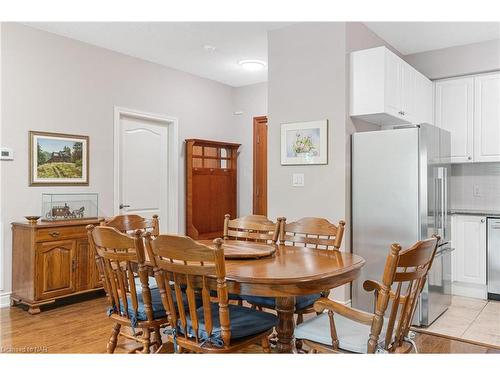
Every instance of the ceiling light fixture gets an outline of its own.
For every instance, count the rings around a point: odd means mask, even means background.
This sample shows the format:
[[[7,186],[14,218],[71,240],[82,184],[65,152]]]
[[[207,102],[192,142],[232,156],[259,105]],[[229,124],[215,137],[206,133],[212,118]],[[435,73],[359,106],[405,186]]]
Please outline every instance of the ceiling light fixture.
[[[266,63],[264,61],[258,60],[241,60],[237,63],[244,69],[250,71],[258,71],[263,69],[266,67]]]
[[[207,44],[205,44],[204,46],[203,44],[203,49],[208,52],[212,52],[211,53],[215,52],[216,48],[215,46]]]

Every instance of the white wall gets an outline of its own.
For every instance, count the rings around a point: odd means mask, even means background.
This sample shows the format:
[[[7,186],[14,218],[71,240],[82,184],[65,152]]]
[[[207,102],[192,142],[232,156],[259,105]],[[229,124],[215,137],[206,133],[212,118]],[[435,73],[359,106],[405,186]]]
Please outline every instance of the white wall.
[[[345,218],[346,209],[345,190],[345,142],[346,138],[345,123],[345,23],[303,23],[268,32],[268,57],[269,65],[268,88],[268,121],[269,127],[268,152],[268,213],[271,218],[285,216],[290,222],[306,216],[324,217],[335,223]],[[328,164],[308,166],[280,166],[280,124],[290,122],[317,120],[328,119],[329,123],[328,134]],[[297,172],[305,174],[305,187],[291,187],[292,174]],[[338,288],[333,295],[333,298],[346,299],[344,288]]]
[[[237,130],[236,142],[243,143],[239,150],[238,189],[238,216],[243,216],[251,214],[253,210],[252,202],[253,192],[253,119],[254,117],[267,115],[267,83],[261,83],[252,85],[235,88],[233,88],[233,112],[243,112],[239,115],[233,115],[234,126]]]
[[[179,135],[180,141],[191,137],[243,142],[242,151],[245,155],[251,145],[251,139],[243,137],[233,118],[233,88],[222,84],[100,48],[18,24],[4,22],[1,36],[2,48],[2,126],[1,131],[2,145],[14,148],[15,160],[11,162],[1,162],[2,171],[1,213],[4,261],[0,278],[4,283],[4,291],[9,292],[11,288],[11,241],[10,222],[23,219],[24,215],[41,213],[41,192],[98,192],[100,202],[99,215],[113,215],[113,107],[118,106],[179,118]],[[38,130],[88,135],[90,139],[90,187],[28,187],[28,130]],[[184,148],[182,144],[179,165],[179,226],[182,232],[185,228],[184,201]],[[244,208],[249,206],[240,194],[240,203]],[[240,161],[240,170],[250,169]]]
[[[431,79],[436,79],[455,76],[478,73],[496,70],[500,70],[500,40],[489,41],[453,47],[408,55],[403,57],[409,64]]]

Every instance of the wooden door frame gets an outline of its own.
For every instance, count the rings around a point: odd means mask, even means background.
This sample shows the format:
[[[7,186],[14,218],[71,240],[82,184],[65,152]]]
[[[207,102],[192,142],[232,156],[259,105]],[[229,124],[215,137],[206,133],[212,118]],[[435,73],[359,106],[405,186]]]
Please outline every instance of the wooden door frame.
[[[256,128],[258,124],[265,122],[266,126],[268,121],[267,116],[257,116],[253,118],[253,178],[252,202],[252,213],[255,214],[255,195],[257,177],[255,165],[257,164],[256,151],[255,153],[256,145]],[[267,144],[266,146],[266,163],[265,165],[266,169],[265,180],[266,178],[265,185],[265,202],[266,200],[264,216],[267,216]]]
[[[145,120],[153,121],[160,125],[167,127],[168,135],[168,153],[167,200],[166,217],[160,218],[160,221],[169,233],[178,233],[179,227],[179,209],[178,205],[179,197],[178,189],[179,183],[178,177],[179,155],[178,126],[178,118],[145,112],[116,106],[114,108],[114,160],[113,164],[114,168],[114,199],[113,207],[114,215],[119,215],[120,211],[119,206],[119,189],[120,137],[120,120],[123,116]]]

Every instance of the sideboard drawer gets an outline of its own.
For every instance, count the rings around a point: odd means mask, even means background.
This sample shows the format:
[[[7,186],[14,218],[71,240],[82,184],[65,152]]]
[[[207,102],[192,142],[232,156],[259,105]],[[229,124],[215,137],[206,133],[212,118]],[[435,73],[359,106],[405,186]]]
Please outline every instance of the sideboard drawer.
[[[87,237],[85,226],[71,226],[69,227],[56,227],[40,229],[36,230],[36,242],[55,241],[53,240],[65,239],[86,238]]]

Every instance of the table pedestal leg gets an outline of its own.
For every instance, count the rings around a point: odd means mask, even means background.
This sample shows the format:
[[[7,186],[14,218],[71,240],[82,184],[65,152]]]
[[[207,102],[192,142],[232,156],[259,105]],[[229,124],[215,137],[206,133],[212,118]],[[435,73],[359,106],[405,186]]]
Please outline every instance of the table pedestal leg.
[[[278,316],[277,334],[278,338],[277,346],[276,347],[278,352],[283,353],[292,353],[295,351],[294,338],[294,330],[295,326],[293,316],[294,318],[295,302],[295,297],[276,297],[276,308]]]

